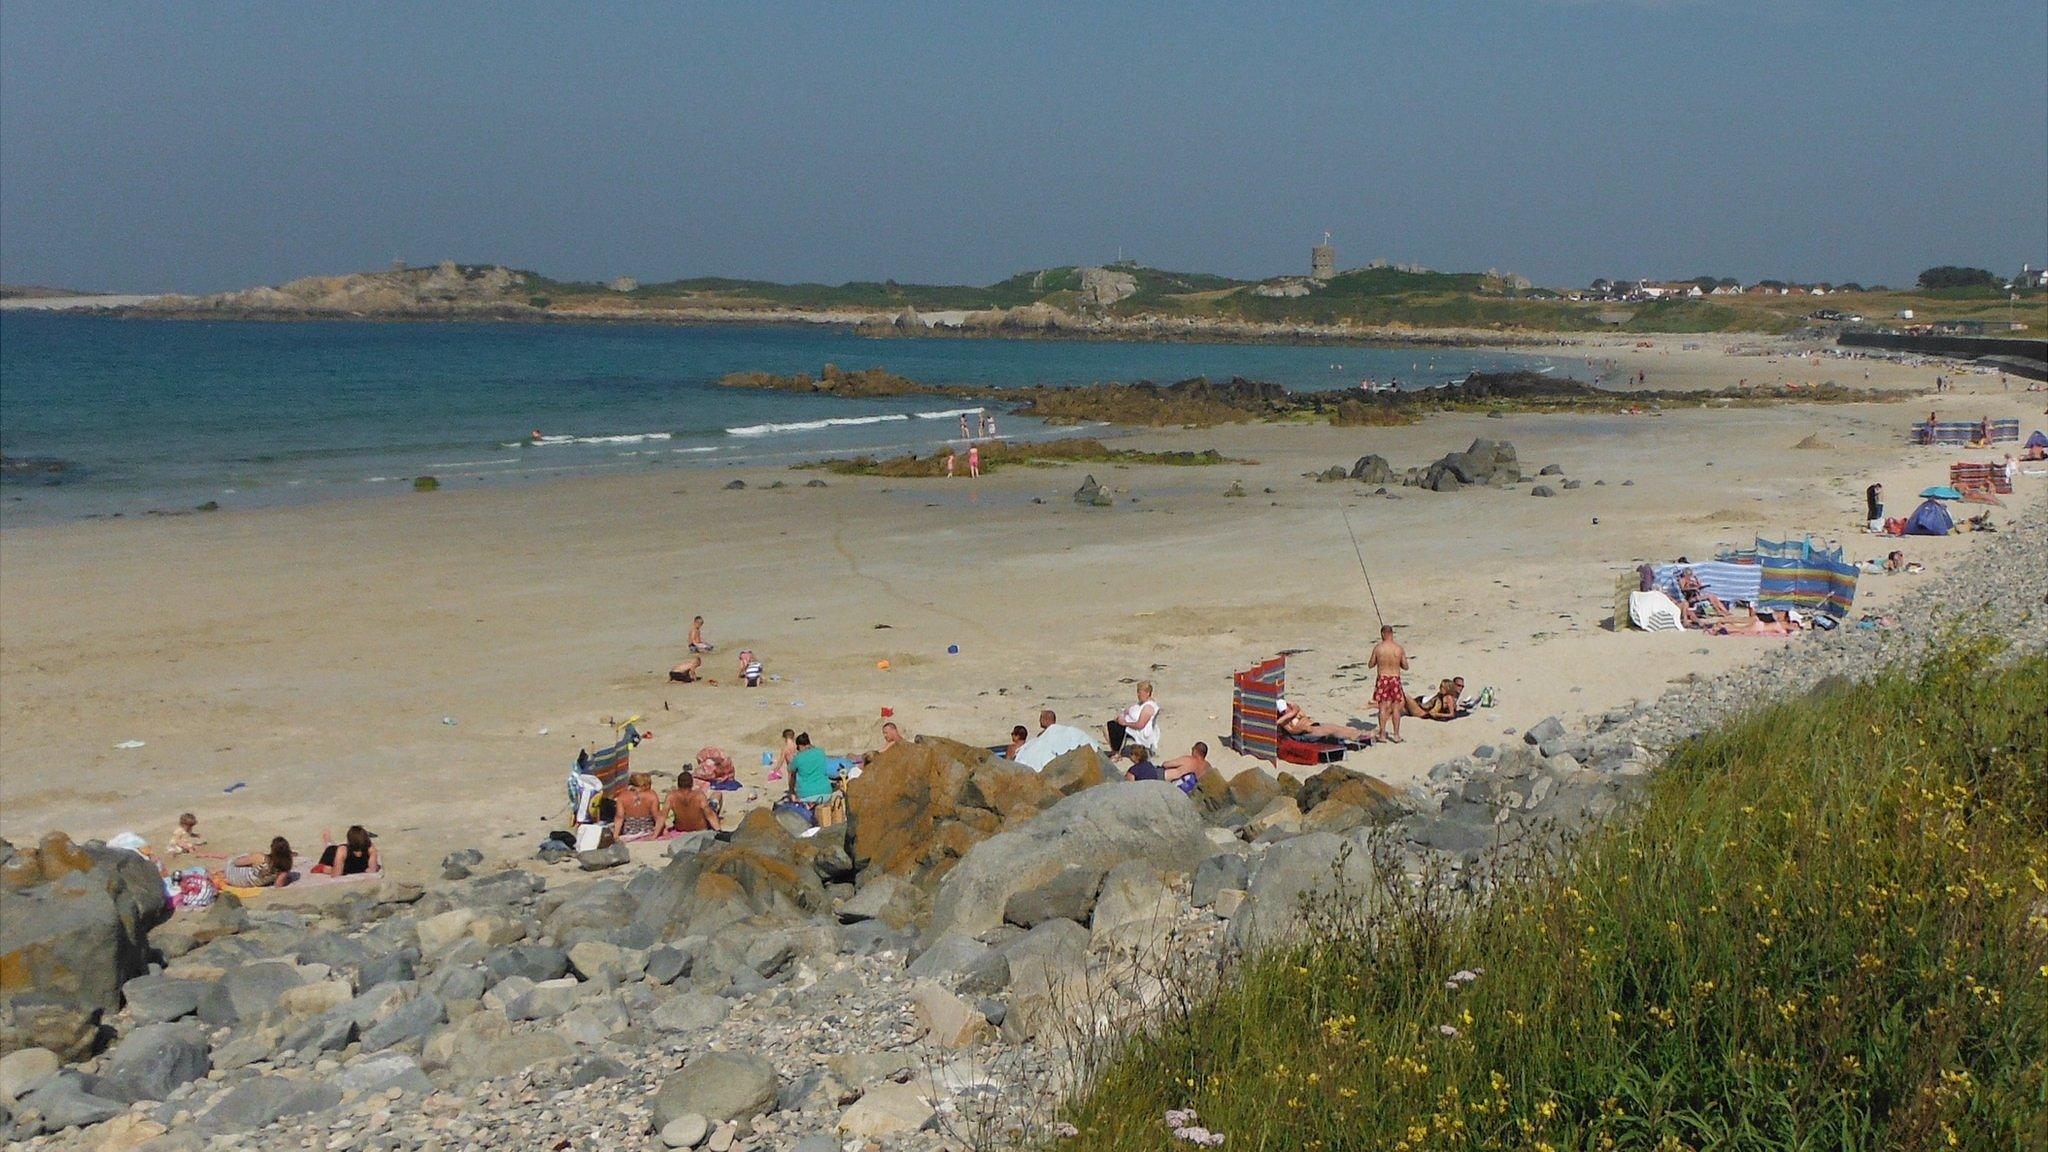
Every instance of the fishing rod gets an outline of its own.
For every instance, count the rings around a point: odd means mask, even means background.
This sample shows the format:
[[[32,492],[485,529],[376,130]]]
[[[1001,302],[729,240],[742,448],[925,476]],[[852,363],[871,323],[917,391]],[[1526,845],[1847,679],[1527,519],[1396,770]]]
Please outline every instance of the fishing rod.
[[[1340,514],[1343,519],[1361,569],[1376,616],[1384,628],[1385,622],[1376,598],[1366,563],[1363,558],[1362,549],[1348,516],[1348,510],[1340,505]]]

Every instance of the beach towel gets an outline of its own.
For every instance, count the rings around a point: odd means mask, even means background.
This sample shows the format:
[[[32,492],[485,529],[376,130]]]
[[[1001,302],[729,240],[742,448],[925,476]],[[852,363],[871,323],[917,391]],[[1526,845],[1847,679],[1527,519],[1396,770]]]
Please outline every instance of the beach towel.
[[[1682,599],[1677,586],[1680,574],[1689,568],[1698,576],[1704,591],[1730,604],[1755,602],[1759,593],[1762,569],[1753,557],[1746,563],[1725,557],[1711,562],[1659,565],[1653,578],[1653,588],[1664,593],[1675,601]]]
[[[1284,696],[1286,659],[1283,655],[1261,662],[1245,672],[1234,675],[1232,727],[1225,744],[1241,754],[1275,763],[1280,759],[1281,734],[1279,730],[1280,699]]]
[[[1055,724],[1048,727],[1021,746],[1016,757],[1016,762],[1037,771],[1041,771],[1054,760],[1065,753],[1081,747],[1099,748],[1097,742],[1085,731],[1070,725]]]
[[[1629,599],[1629,622],[1636,628],[1647,631],[1677,631],[1683,629],[1682,619],[1677,605],[1671,597],[1660,591],[1632,592]]]

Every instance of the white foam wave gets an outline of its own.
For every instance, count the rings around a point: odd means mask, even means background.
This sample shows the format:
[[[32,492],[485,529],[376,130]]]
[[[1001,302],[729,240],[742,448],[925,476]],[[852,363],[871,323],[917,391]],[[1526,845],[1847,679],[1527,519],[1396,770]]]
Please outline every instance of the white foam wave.
[[[962,408],[937,411],[921,412],[914,414],[920,419],[940,419],[955,418],[965,415],[979,415],[985,410],[981,408]]]
[[[888,422],[907,421],[910,417],[904,414],[885,414],[862,417],[850,417],[798,422],[774,423],[735,427],[724,429],[728,434],[736,436],[755,436],[793,432],[816,431],[831,427],[867,425]]]
[[[603,444],[636,443],[652,441],[666,441],[672,439],[672,432],[645,432],[643,433],[597,436],[543,435],[524,442],[536,446],[551,446],[567,444]]]

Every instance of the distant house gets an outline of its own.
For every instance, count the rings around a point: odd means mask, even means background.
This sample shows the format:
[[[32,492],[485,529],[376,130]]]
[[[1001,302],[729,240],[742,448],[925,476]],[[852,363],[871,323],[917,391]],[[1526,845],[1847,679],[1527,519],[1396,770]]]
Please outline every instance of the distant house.
[[[2026,264],[2014,279],[2011,286],[2016,289],[2048,289],[2048,267],[2037,269],[2030,264]]]
[[[1744,290],[1740,285],[1725,284],[1717,286],[1711,290],[1709,294],[1715,296],[1734,296],[1743,294]]]

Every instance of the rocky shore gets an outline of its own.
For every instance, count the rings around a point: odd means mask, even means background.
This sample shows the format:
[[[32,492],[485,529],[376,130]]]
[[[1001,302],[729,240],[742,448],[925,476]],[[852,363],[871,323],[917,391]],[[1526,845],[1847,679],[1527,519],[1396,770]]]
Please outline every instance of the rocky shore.
[[[2029,650],[2048,647],[2048,505],[2036,504],[1889,613],[1895,626],[1803,635],[1729,677],[1687,683],[1631,706],[1506,732],[1473,723],[1484,743],[1435,766],[1425,786],[1401,792],[1350,768],[1204,779],[1192,799],[1168,785],[1121,783],[1085,749],[1032,774],[965,745],[930,737],[885,755],[849,788],[849,822],[805,838],[757,811],[726,844],[704,836],[675,841],[660,867],[634,867],[622,851],[492,862],[471,851],[452,853],[435,884],[383,883],[318,903],[266,896],[166,918],[155,870],[130,853],[59,837],[0,850],[0,1137],[31,1148],[184,1150],[265,1147],[384,1150],[513,1148],[926,1149],[994,1144],[1053,1131],[1055,1096],[1122,1027],[1162,1009],[1231,953],[1293,932],[1303,898],[1341,878],[1364,889],[1380,868],[1474,878],[1488,852],[1534,843],[1623,807],[1673,745],[1735,713],[1916,660],[1957,626],[1986,628]]]

